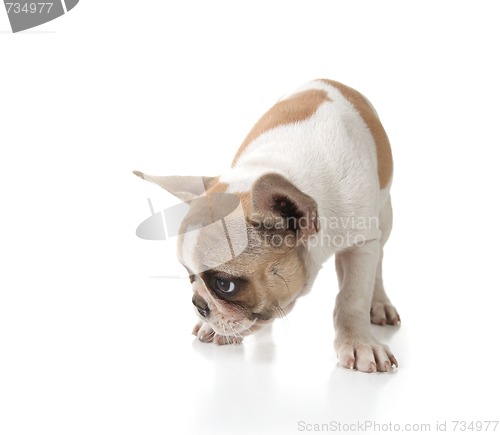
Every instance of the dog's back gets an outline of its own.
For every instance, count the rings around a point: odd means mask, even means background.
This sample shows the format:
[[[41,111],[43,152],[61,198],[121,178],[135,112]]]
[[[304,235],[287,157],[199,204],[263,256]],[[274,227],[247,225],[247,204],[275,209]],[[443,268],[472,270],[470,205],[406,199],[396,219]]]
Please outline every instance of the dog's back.
[[[228,184],[228,192],[247,192],[256,180],[270,170],[280,173],[294,183],[301,190],[317,200],[319,216],[327,218],[333,216],[345,222],[354,217],[358,220],[368,220],[378,215],[388,201],[393,169],[391,150],[387,136],[376,112],[368,100],[357,91],[337,82],[322,79],[309,82],[282,98],[260,118],[243,142],[234,159],[232,169],[221,176],[220,181]],[[370,224],[370,228],[358,228],[364,237],[378,237],[376,228]],[[332,228],[329,235],[338,237],[343,228]],[[331,251],[325,250],[318,260],[323,261],[325,256],[331,255]],[[346,236],[343,243],[335,248],[342,249],[348,245]],[[349,228],[350,236],[355,237],[354,228]],[[322,228],[323,233],[330,229]]]

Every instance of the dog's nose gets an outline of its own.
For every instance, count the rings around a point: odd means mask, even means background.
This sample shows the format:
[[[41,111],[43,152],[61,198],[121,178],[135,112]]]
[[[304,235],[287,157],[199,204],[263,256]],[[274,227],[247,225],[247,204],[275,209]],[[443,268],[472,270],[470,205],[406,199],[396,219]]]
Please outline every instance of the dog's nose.
[[[201,316],[205,318],[208,317],[210,311],[207,303],[202,297],[197,294],[195,294],[192,299],[192,301],[194,305],[197,309]]]

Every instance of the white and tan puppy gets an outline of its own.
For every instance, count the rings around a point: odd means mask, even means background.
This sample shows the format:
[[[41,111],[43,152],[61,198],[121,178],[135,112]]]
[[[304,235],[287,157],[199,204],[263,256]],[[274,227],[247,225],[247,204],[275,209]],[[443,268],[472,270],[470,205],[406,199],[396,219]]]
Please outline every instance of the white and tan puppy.
[[[383,247],[389,236],[392,224],[392,212],[389,192],[392,178],[393,166],[389,141],[376,113],[367,99],[355,90],[331,80],[315,80],[304,85],[278,101],[253,127],[236,154],[231,168],[219,177],[148,176],[140,172],[135,174],[159,185],[190,204],[190,209],[182,223],[178,240],[178,258],[189,272],[194,294],[192,300],[200,320],[193,332],[200,340],[219,344],[240,343],[243,337],[289,312],[298,297],[307,293],[323,263],[335,253],[339,290],[333,315],[336,338],[334,344],[340,363],[345,367],[368,372],[387,371],[397,363],[389,348],[375,340],[369,323],[398,325],[401,319],[385,293],[382,277]]]

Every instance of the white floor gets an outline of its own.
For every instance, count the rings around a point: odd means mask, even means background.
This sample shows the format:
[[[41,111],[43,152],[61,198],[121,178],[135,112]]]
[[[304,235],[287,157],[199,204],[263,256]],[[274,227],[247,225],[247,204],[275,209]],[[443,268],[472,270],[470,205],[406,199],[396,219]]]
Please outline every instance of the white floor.
[[[366,374],[344,369],[339,366],[332,348],[333,336],[331,314],[336,285],[332,264],[328,264],[317,282],[313,292],[301,300],[286,320],[276,322],[273,329],[249,338],[240,346],[222,347],[199,342],[187,336],[189,325],[184,319],[175,325],[176,336],[168,340],[162,352],[163,364],[158,361],[151,365],[160,371],[162,366],[169,372],[161,374],[162,384],[146,388],[154,398],[154,391],[168,390],[170,398],[164,397],[164,406],[173,406],[169,421],[185,427],[185,432],[194,434],[275,433],[293,434],[300,430],[317,429],[317,425],[328,425],[331,431],[339,424],[364,424],[397,425],[408,430],[405,425],[421,425],[424,431],[428,424],[434,431],[437,424],[446,423],[449,431],[457,421],[499,420],[497,393],[500,379],[496,365],[499,354],[494,334],[482,335],[481,330],[494,327],[494,321],[478,316],[461,301],[448,305],[441,304],[441,298],[435,297],[435,305],[429,305],[428,300],[419,298],[418,291],[410,281],[405,288],[395,289],[393,299],[398,302],[403,320],[401,328],[373,327],[378,337],[391,346],[400,362],[400,368],[392,374]],[[150,291],[169,291],[167,282],[149,283]],[[174,299],[185,304],[190,304],[179,292]],[[146,379],[153,381],[157,376],[150,372]],[[167,325],[174,320],[164,320]]]
[[[50,433],[191,434],[279,433],[292,434],[321,425],[352,424],[434,425],[446,422],[450,431],[454,420],[475,421],[498,420],[499,361],[497,299],[486,299],[494,287],[479,286],[475,297],[471,297],[467,280],[475,274],[457,265],[457,276],[445,286],[446,276],[433,275],[439,255],[429,252],[429,268],[418,264],[414,256],[407,264],[404,257],[412,251],[407,248],[396,252],[401,235],[397,230],[387,250],[386,282],[403,319],[401,327],[373,327],[377,335],[393,349],[401,367],[392,374],[366,374],[340,368],[332,348],[333,336],[331,313],[337,286],[332,262],[325,265],[311,293],[299,301],[294,311],[284,320],[276,321],[272,329],[247,338],[241,346],[218,346],[199,342],[190,334],[194,321],[189,280],[150,278],[176,268],[173,253],[163,242],[146,242],[125,231],[137,219],[132,209],[137,207],[139,215],[148,209],[135,196],[125,218],[107,237],[80,229],[71,239],[59,239],[49,252],[44,248],[52,236],[38,236],[38,243],[27,253],[20,248],[10,254],[30,263],[11,264],[2,276],[12,290],[3,295],[1,380],[3,434],[39,433],[36,428],[51,428]],[[76,255],[77,246],[96,248],[92,254]],[[110,229],[117,216],[110,214],[101,224]],[[452,272],[445,262],[443,271]]]
[[[366,374],[339,368],[332,346],[334,336],[331,316],[337,285],[332,261],[324,266],[311,293],[300,300],[286,319],[276,321],[272,330],[247,338],[241,346],[219,346],[197,342],[190,332],[195,322],[188,279],[152,278],[178,272],[172,244],[139,240],[133,231],[149,213],[146,196],[158,190],[127,173],[103,186],[99,179],[88,179],[80,185],[93,194],[86,197],[73,192],[63,204],[55,194],[49,203],[58,210],[58,216],[40,213],[34,221],[29,210],[41,210],[45,197],[36,185],[30,205],[17,203],[23,213],[4,215],[4,238],[9,256],[2,274],[0,388],[2,434],[33,434],[41,428],[54,434],[167,433],[197,434],[276,433],[292,434],[316,424],[362,424],[367,421],[383,424],[431,424],[447,422],[449,431],[453,420],[476,421],[499,420],[498,394],[500,383],[498,333],[498,284],[495,280],[497,255],[483,239],[470,243],[468,253],[452,240],[460,222],[440,242],[449,246],[445,251],[421,242],[423,237],[408,230],[421,216],[413,213],[395,187],[396,226],[386,251],[385,277],[387,289],[402,318],[401,328],[373,327],[377,335],[392,348],[401,366],[392,374]],[[426,223],[425,237],[434,238],[436,228]],[[15,204],[15,196],[7,194],[5,202]],[[24,229],[30,237],[7,229]]]

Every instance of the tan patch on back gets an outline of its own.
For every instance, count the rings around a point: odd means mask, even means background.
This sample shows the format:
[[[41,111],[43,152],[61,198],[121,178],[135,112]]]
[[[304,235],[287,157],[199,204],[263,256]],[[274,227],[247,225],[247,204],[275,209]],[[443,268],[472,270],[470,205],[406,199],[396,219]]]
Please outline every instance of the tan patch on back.
[[[342,94],[356,109],[368,127],[374,138],[376,146],[378,166],[379,185],[381,189],[387,186],[393,174],[393,164],[391,148],[388,137],[377,115],[366,98],[359,92],[341,83],[332,80],[322,79],[322,81],[327,83],[339,90]]]
[[[233,167],[248,145],[261,135],[266,132],[281,125],[292,124],[309,119],[317,111],[321,104],[327,101],[332,101],[324,90],[312,89],[300,92],[280,101],[261,117],[249,133],[238,150],[232,164]]]

